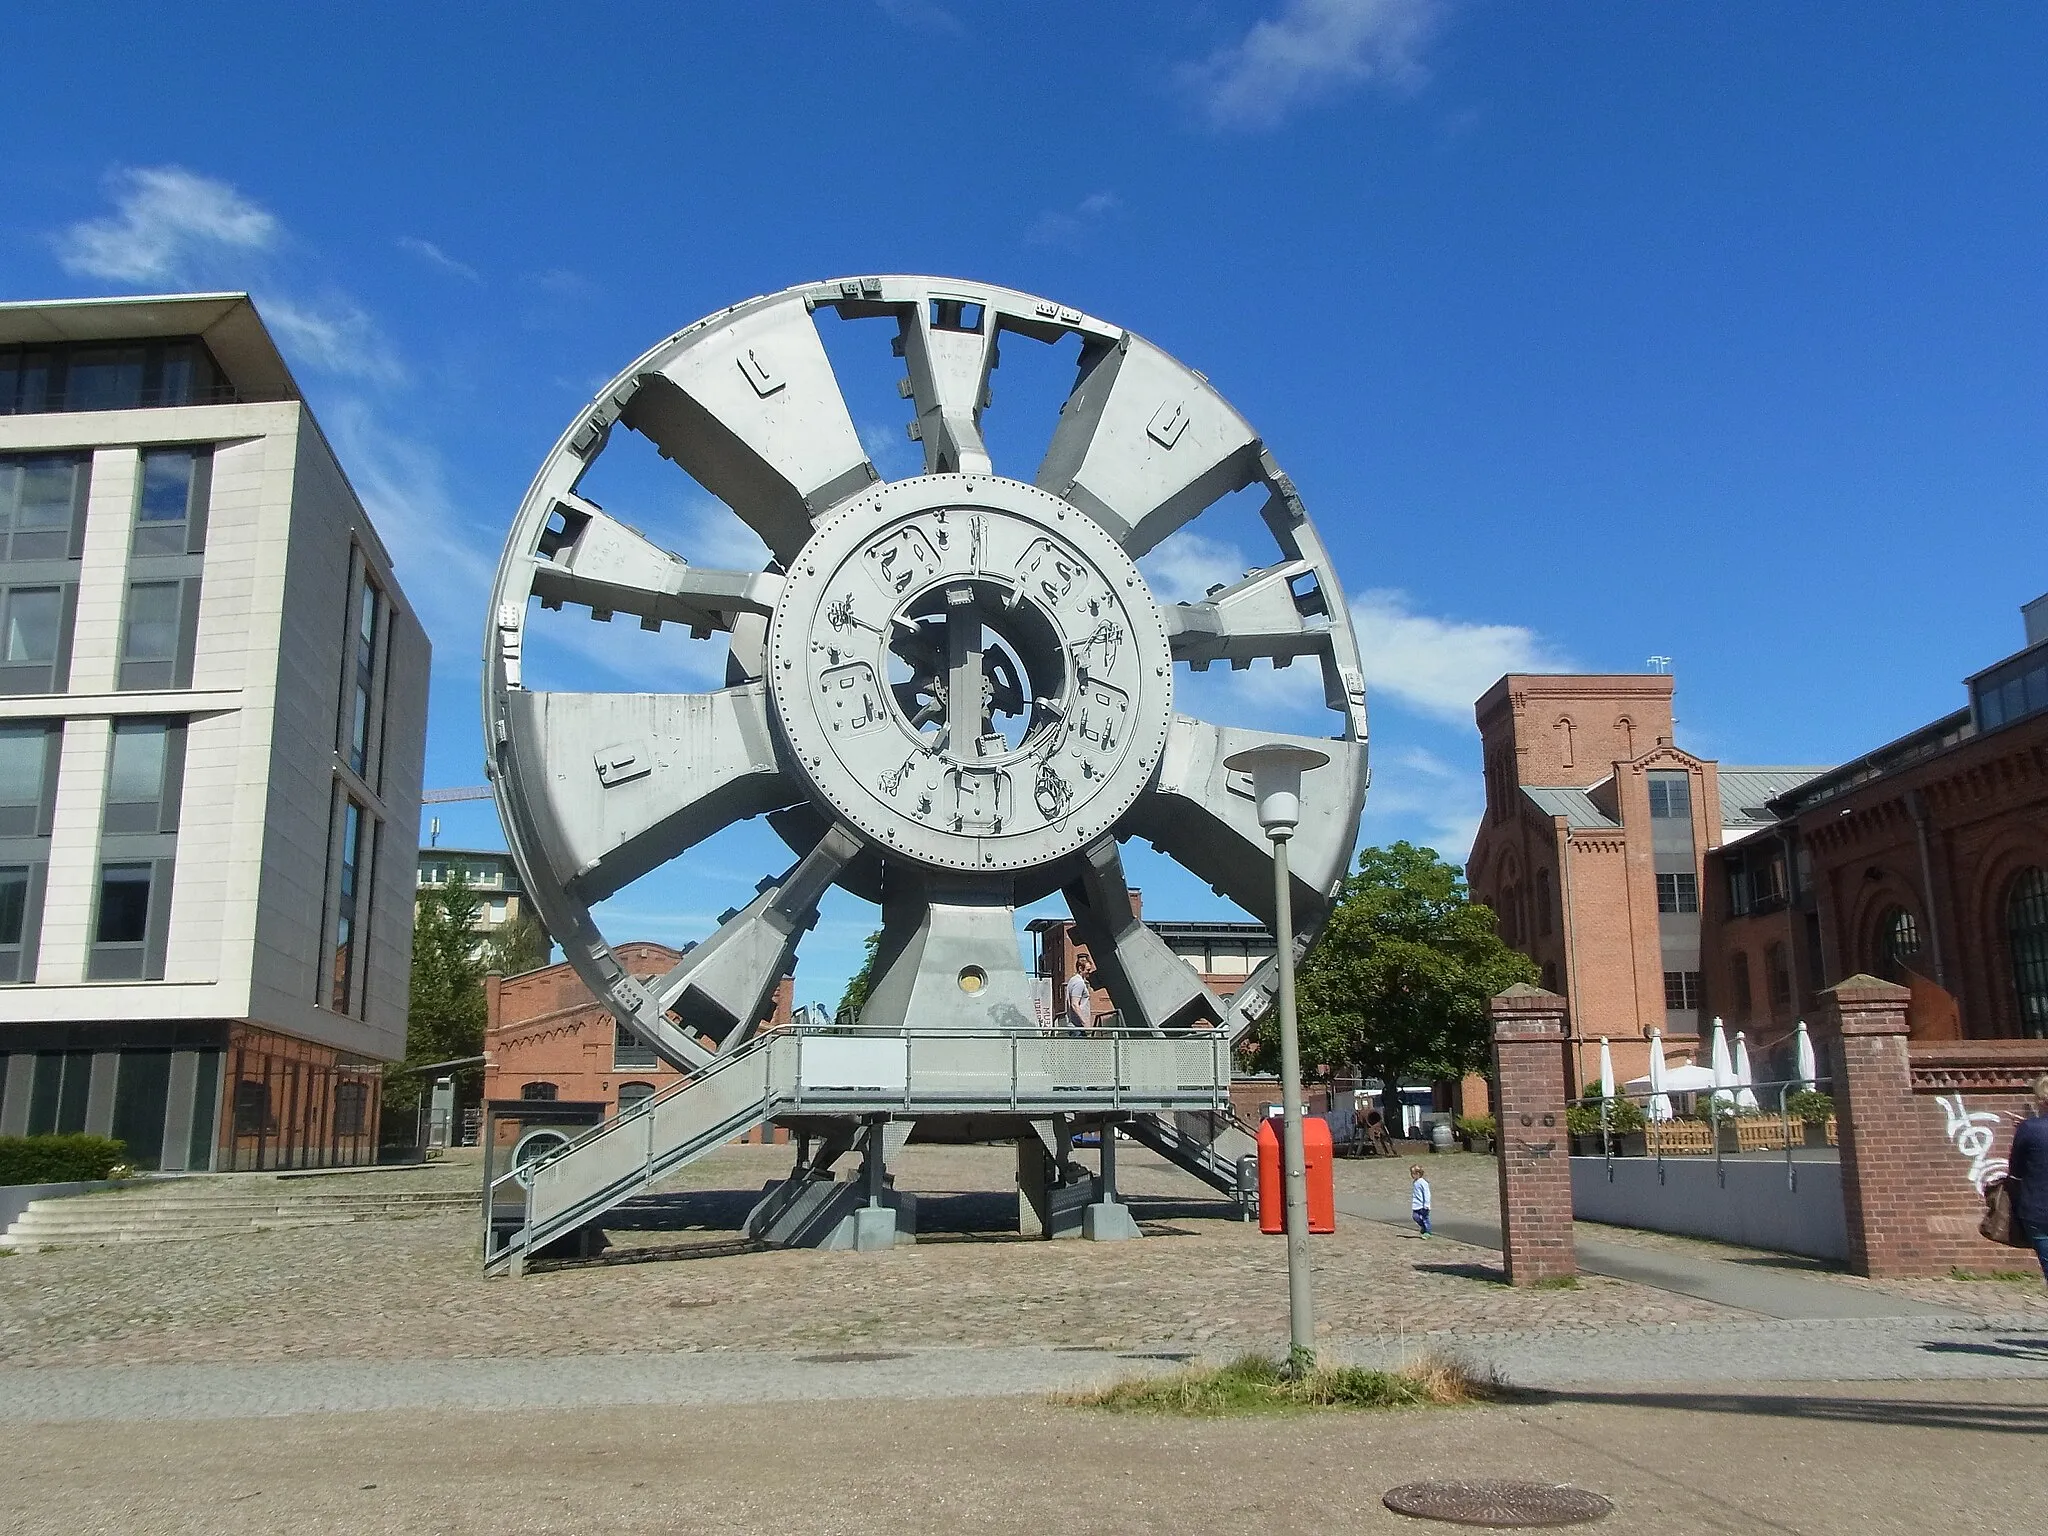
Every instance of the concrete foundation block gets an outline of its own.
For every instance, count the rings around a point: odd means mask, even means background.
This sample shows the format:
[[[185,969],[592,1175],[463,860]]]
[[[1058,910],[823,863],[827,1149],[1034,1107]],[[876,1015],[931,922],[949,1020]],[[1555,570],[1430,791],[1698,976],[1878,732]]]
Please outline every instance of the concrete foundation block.
[[[1126,1206],[1120,1203],[1095,1203],[1085,1207],[1082,1217],[1082,1237],[1090,1241],[1122,1241],[1136,1239],[1143,1236]]]

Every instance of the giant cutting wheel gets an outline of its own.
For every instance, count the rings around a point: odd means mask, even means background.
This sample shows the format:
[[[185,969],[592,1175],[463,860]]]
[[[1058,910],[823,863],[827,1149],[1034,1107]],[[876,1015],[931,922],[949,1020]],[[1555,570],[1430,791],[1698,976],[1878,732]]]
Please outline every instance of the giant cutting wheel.
[[[499,567],[486,642],[483,713],[499,807],[530,898],[586,983],[669,1062],[691,1069],[742,1043],[760,1019],[826,889],[836,883],[882,903],[885,934],[864,1026],[1006,1031],[1038,1028],[1014,929],[1015,906],[1063,890],[1127,1028],[1246,1027],[1271,997],[1271,963],[1226,1005],[1130,912],[1118,841],[1142,837],[1266,922],[1273,920],[1272,866],[1246,778],[1223,767],[1230,753],[1279,737],[1175,712],[1175,664],[1318,661],[1338,734],[1307,781],[1290,863],[1295,933],[1312,937],[1350,858],[1366,784],[1364,690],[1343,593],[1298,497],[1249,425],[1196,373],[1133,334],[1022,292],[895,275],[800,287],[735,306],[670,337],[624,369],[556,443],[523,502]],[[593,922],[590,908],[735,821],[765,814],[797,859],[660,978],[628,975]],[[527,627],[618,617],[729,636],[728,686],[704,693],[562,693],[521,685]],[[638,432],[758,534],[773,556],[762,571],[706,569],[656,544],[577,489],[619,430]],[[864,452],[816,326],[841,320],[892,321],[926,473],[885,483]],[[1000,343],[1055,343],[1072,333],[1082,340],[1078,377],[1030,481],[999,474],[980,432]],[[1138,559],[1234,491],[1265,486],[1263,520],[1277,547],[1272,562],[1197,603],[1162,604],[1138,570]]]

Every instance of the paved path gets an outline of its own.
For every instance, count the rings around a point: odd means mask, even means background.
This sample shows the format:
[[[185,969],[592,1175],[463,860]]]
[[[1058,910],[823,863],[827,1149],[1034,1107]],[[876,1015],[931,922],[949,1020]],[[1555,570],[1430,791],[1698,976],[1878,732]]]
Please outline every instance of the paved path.
[[[1195,1352],[1022,1346],[830,1351],[816,1354],[769,1351],[583,1355],[542,1358],[57,1367],[0,1370],[0,1422],[199,1420],[404,1410],[531,1410],[633,1405],[673,1406],[874,1399],[917,1400],[1046,1394],[1176,1368]],[[1429,1350],[1446,1351],[1521,1388],[1561,1388],[1583,1384],[2048,1379],[2048,1332],[2036,1320],[1968,1318],[1708,1323],[1337,1341],[1324,1347],[1327,1358],[1390,1368]]]
[[[1584,1531],[1602,1536],[1928,1536],[2037,1536],[2041,1437],[2048,1432],[2048,1384],[2015,1382],[1623,1391],[1591,1388],[1480,1411],[1327,1414],[1247,1420],[1167,1420],[1066,1409],[1032,1398],[861,1403],[854,1412],[775,1404],[613,1408],[490,1414],[404,1411],[246,1421],[7,1425],[0,1526],[8,1535],[413,1536],[585,1536],[752,1536],[765,1530],[795,1536],[1014,1536],[1113,1531],[1123,1536],[1327,1536],[1333,1532],[1420,1536],[1439,1529],[1395,1516],[1380,1503],[1387,1488],[1424,1477],[1501,1477],[1574,1482],[1611,1498],[1615,1513]]]
[[[1581,1226],[1575,1230],[1576,1254],[1581,1271],[1629,1281],[1779,1320],[1929,1317],[1943,1316],[1944,1308],[1891,1294],[1856,1288],[1779,1269],[1619,1243],[1591,1236]],[[1461,1242],[1498,1251],[1502,1248],[1499,1219],[1445,1213],[1434,1216],[1432,1226],[1440,1233]],[[1411,1218],[1405,1203],[1349,1197],[1339,1197],[1337,1207],[1343,1213],[1400,1227],[1410,1227]]]

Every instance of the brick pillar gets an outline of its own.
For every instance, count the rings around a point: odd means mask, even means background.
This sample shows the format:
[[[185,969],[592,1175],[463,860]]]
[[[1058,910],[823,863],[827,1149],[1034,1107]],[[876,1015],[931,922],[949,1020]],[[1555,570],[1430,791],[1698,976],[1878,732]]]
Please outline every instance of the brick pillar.
[[[1575,1275],[1569,1146],[1565,1128],[1565,1053],[1567,1002],[1562,996],[1519,983],[1491,999],[1500,1204],[1506,1272],[1511,1285],[1526,1286]]]
[[[1859,973],[1820,993],[1821,1037],[1834,1047],[1832,1091],[1836,1104],[1849,1265],[1854,1273],[1875,1277],[1896,1277],[1943,1272],[1929,1267],[1935,1257],[1926,1248],[1917,1187],[1927,1149],[1918,1137],[1907,1050],[1909,989]]]

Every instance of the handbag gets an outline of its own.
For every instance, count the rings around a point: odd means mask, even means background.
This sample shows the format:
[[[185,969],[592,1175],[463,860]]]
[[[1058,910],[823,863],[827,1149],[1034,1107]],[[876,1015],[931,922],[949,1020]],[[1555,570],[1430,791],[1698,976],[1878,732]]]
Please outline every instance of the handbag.
[[[2014,1211],[2014,1192],[2017,1181],[2007,1176],[1989,1185],[1985,1191],[1986,1211],[1977,1228],[1981,1236],[1990,1241],[2004,1246],[2027,1248],[2033,1245],[2023,1233]]]

